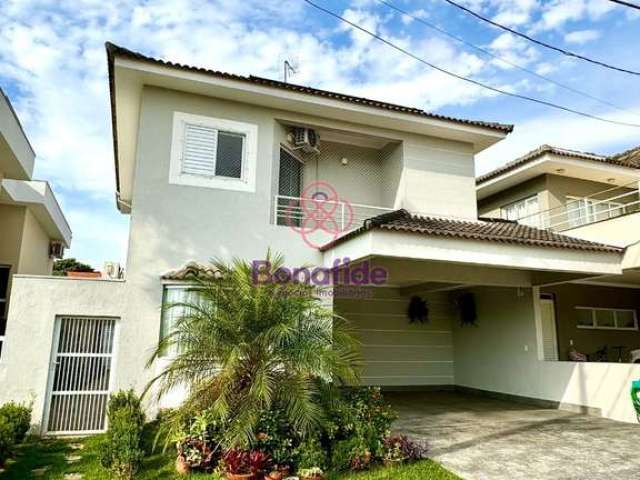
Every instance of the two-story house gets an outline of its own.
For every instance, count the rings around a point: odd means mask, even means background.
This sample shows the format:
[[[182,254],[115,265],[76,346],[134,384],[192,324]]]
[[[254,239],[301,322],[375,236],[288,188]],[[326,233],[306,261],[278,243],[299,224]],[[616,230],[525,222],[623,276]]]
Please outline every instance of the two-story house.
[[[385,275],[353,292],[340,293],[342,285],[333,285],[334,294],[324,301],[352,322],[362,343],[365,364],[362,383],[390,388],[455,388],[495,392],[578,408],[600,409],[605,416],[629,420],[634,413],[622,386],[627,377],[640,377],[640,365],[619,364],[616,375],[570,362],[545,361],[540,294],[542,287],[599,276],[623,276],[624,249],[619,246],[579,239],[509,221],[478,218],[474,155],[504,138],[513,129],[510,125],[453,118],[393,104],[251,76],[241,76],[163,61],[107,44],[118,210],[131,217],[126,279],[118,280],[15,276],[5,361],[0,367],[0,401],[33,399],[34,415],[42,432],[54,434],[102,431],[108,392],[122,387],[141,391],[172,355],[145,366],[154,346],[175,320],[160,308],[165,300],[180,300],[191,277],[209,273],[202,266],[212,257],[263,260],[268,249],[283,253],[292,268],[310,265],[323,269],[374,268]],[[429,308],[423,322],[410,322],[406,311],[415,297]],[[158,401],[146,398],[148,412],[180,402],[182,392],[174,392]],[[605,397],[595,390],[608,382],[615,393]]]
[[[598,362],[635,361],[640,362],[640,334],[637,317],[640,306],[640,272],[636,271],[638,263],[633,257],[634,246],[640,241],[640,148],[608,156],[570,150],[545,145],[493,171],[479,177],[477,183],[479,216],[507,219],[579,238],[601,242],[626,248],[628,259],[624,275],[594,277],[547,287],[543,291],[546,355],[548,359],[569,360],[573,350],[587,355],[589,360]]]
[[[71,230],[53,193],[47,182],[32,179],[35,160],[35,154],[8,99],[0,89],[0,364],[2,360],[2,353],[7,322],[7,315],[11,289],[12,276],[16,274],[51,275],[54,258],[61,258],[63,249],[69,247],[71,240]]]

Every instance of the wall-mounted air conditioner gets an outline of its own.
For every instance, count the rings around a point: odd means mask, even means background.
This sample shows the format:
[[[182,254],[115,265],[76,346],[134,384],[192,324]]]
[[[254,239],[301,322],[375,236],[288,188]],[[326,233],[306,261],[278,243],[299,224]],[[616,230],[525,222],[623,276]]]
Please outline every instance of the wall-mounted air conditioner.
[[[62,243],[53,241],[54,242],[50,242],[49,249],[49,257],[52,258],[58,259],[62,259],[64,254],[64,247]]]
[[[319,134],[314,129],[301,127],[295,127],[290,131],[288,138],[290,142],[295,150],[301,150],[306,153],[319,153],[320,139]]]

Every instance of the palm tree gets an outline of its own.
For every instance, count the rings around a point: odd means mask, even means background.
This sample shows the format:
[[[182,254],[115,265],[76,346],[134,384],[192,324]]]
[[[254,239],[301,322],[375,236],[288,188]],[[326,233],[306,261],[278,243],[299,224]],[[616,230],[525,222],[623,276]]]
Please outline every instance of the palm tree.
[[[211,265],[219,278],[202,277],[195,280],[190,296],[193,300],[166,305],[168,309],[178,308],[182,313],[173,330],[160,341],[147,365],[149,366],[166,351],[177,351],[175,358],[150,384],[157,383],[159,397],[178,385],[188,386],[189,396],[182,408],[192,412],[208,409],[227,425],[224,441],[228,446],[247,446],[255,436],[254,430],[261,411],[277,405],[283,408],[292,426],[304,435],[321,421],[323,413],[319,400],[321,390],[328,385],[352,384],[358,381],[360,358],[358,345],[346,321],[324,306],[317,296],[314,286],[301,283],[256,283],[252,264],[235,258],[230,264],[214,260]],[[273,275],[284,263],[282,256],[268,253],[262,274]]]

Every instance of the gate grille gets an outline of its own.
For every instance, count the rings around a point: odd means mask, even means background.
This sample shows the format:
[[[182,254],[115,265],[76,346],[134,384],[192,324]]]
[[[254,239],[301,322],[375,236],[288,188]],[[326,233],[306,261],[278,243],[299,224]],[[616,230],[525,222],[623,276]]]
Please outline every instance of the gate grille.
[[[110,388],[115,327],[115,320],[108,318],[82,317],[59,317],[58,322],[57,347],[53,368],[53,377],[51,382],[47,429],[48,433],[86,433],[103,431],[105,427],[106,410]]]

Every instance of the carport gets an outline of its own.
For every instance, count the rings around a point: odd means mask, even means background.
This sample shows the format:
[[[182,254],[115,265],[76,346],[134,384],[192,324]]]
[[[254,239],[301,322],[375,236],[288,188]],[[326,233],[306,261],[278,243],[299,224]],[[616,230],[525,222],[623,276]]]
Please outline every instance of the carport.
[[[428,442],[430,449],[429,455],[465,480],[546,480],[599,480],[628,480],[640,478],[640,458],[637,454],[640,427],[636,425],[524,403],[453,391],[387,393],[386,398],[401,415],[394,425],[396,431]]]

